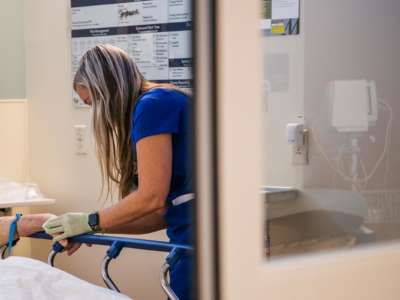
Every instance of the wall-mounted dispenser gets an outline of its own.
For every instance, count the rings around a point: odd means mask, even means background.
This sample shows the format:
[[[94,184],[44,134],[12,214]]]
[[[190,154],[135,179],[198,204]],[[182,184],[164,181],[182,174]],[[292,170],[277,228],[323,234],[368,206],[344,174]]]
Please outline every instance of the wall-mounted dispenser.
[[[287,141],[290,146],[291,144],[293,148],[292,159],[292,165],[304,165],[308,164],[308,131],[305,127],[303,123],[288,123],[286,128],[287,134]]]

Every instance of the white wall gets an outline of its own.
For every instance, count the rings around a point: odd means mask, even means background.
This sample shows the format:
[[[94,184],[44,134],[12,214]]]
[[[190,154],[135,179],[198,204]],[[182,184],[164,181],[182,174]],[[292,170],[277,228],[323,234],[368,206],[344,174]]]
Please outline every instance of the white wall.
[[[16,0],[14,1],[3,1],[0,5],[0,146],[0,178],[21,182],[28,181],[28,146],[27,113],[28,106],[25,97],[25,71],[24,52],[23,0]],[[17,245],[15,254],[20,255],[30,255],[30,243],[29,239],[24,239]],[[29,209],[15,208],[12,212],[28,213]]]
[[[262,48],[264,68],[264,104],[265,112],[264,116],[265,124],[264,136],[265,144],[265,150],[264,155],[266,166],[264,170],[265,174],[265,184],[269,185],[302,187],[303,183],[303,166],[295,165],[292,164],[292,147],[288,145],[286,137],[286,124],[300,121],[299,116],[304,117],[304,43],[303,16],[301,16],[300,35],[267,37],[262,37]],[[269,89],[265,88],[266,81],[269,81]],[[303,6],[305,1],[300,1]]]
[[[23,5],[23,0],[14,0],[12,1],[1,1],[0,8],[0,99],[20,99],[25,97],[24,58]]]
[[[28,138],[27,133],[27,104],[25,100],[8,100],[4,99],[0,101],[0,139],[1,143],[0,152],[0,178],[4,178],[16,181],[24,181],[28,180],[27,157],[28,152],[27,145]]]
[[[400,2],[396,0],[375,1],[371,0],[355,0],[321,1],[316,0],[307,2],[304,12],[306,32],[305,39],[305,55],[304,60],[306,64],[304,76],[305,80],[305,114],[309,121],[315,123],[314,135],[318,134],[322,147],[333,162],[339,148],[350,144],[350,139],[355,137],[359,139],[361,149],[359,155],[364,162],[367,172],[370,173],[384,148],[386,127],[388,123],[388,113],[380,108],[378,112],[378,120],[375,126],[370,127],[368,132],[355,134],[338,133],[331,125],[331,116],[329,106],[329,100],[326,95],[328,83],[333,80],[365,79],[376,81],[378,98],[383,99],[390,105],[393,111],[394,119],[389,152],[389,162],[383,162],[369,181],[366,189],[398,189],[400,183],[399,168],[400,164],[399,149],[400,138],[396,131],[400,126],[400,87],[399,83],[400,71],[400,60],[398,54],[400,50],[400,36],[398,31],[400,27]],[[310,158],[310,166],[304,169],[304,176],[305,186],[312,187],[331,187],[336,185],[340,187],[349,189],[351,184],[339,178],[334,178],[334,174],[318,148],[312,140]],[[344,163],[350,164],[351,160],[348,158]]]
[[[32,180],[38,183],[45,194],[57,200],[55,207],[44,207],[40,209],[58,214],[70,211],[94,211],[102,205],[98,200],[100,189],[100,178],[95,155],[92,150],[85,156],[74,155],[73,125],[80,124],[90,125],[90,114],[88,109],[75,109],[72,104],[71,95],[71,50],[69,22],[69,0],[25,0],[26,70],[26,92],[30,105],[29,113],[30,145],[30,167]],[[164,299],[158,280],[163,254],[126,250],[118,261],[112,263],[111,272],[122,291],[138,299]],[[102,247],[84,248],[71,258],[61,257],[57,260],[57,265],[67,271],[92,282],[101,284],[99,265],[106,249]],[[47,256],[48,242],[34,242],[33,247],[33,256],[43,259]],[[164,233],[156,233],[145,238],[165,239]]]
[[[0,178],[20,182],[25,182],[29,180],[28,159],[28,138],[27,117],[28,105],[26,100],[22,99],[1,99],[0,104]],[[22,239],[16,247],[14,255],[29,256],[31,251],[31,244],[30,239]],[[18,212],[25,214],[29,213],[29,209],[25,208],[14,208],[11,212],[13,215]]]
[[[24,17],[23,10],[23,0],[16,0],[14,1],[3,1],[0,5],[0,141],[1,145],[0,150],[0,177],[4,177],[11,180],[24,181],[28,179],[27,160],[27,105],[25,97],[24,31],[23,21]]]
[[[400,64],[398,53],[400,46],[400,39],[397,31],[400,23],[398,16],[400,8],[399,2],[395,0],[385,0],[384,4],[371,0],[348,1],[344,0],[327,2],[315,0],[316,1],[302,1],[300,35],[283,37],[264,37],[262,41],[266,79],[273,78],[277,69],[284,69],[284,63],[288,64],[288,89],[270,92],[266,100],[265,127],[266,144],[265,149],[265,183],[269,185],[290,185],[302,188],[328,187],[351,188],[351,184],[337,177],[323,157],[313,138],[317,134],[323,147],[333,163],[339,147],[348,144],[353,135],[339,134],[330,124],[331,119],[329,101],[326,95],[328,83],[334,80],[361,79],[374,80],[377,85],[378,97],[385,100],[392,108],[395,116],[389,151],[390,156],[387,171],[383,162],[368,184],[368,189],[396,189],[400,181],[397,170],[400,163],[400,159],[394,154],[398,152],[399,139],[394,133],[400,124],[397,117],[400,113],[399,96],[400,92],[398,83]],[[287,146],[285,127],[287,123],[296,121],[298,115],[304,116],[308,126],[314,125],[310,140],[310,163],[306,166],[294,166],[291,162],[291,147]],[[361,156],[368,171],[372,170],[382,151],[385,140],[385,132],[388,121],[388,113],[380,109],[376,126],[370,128],[369,134],[358,134],[361,145]],[[375,139],[375,143],[371,142],[370,135]],[[371,22],[372,18],[380,21]]]

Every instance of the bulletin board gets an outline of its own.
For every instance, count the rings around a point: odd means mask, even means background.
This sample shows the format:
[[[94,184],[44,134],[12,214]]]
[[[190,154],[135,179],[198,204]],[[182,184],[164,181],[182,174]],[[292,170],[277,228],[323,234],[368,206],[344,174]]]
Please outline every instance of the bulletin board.
[[[262,0],[262,18],[260,26],[262,31],[264,35],[269,36],[296,35],[300,33],[300,0]]]
[[[192,85],[192,56],[191,43],[192,27],[191,0],[100,0],[71,0],[71,26],[72,48],[72,70],[73,76],[79,66],[80,59],[86,51],[97,44],[111,44],[123,49],[133,57],[144,77],[149,80],[161,83],[172,83],[182,88],[190,89]],[[77,94],[73,91],[73,102],[75,106],[80,107],[86,106],[79,98]]]

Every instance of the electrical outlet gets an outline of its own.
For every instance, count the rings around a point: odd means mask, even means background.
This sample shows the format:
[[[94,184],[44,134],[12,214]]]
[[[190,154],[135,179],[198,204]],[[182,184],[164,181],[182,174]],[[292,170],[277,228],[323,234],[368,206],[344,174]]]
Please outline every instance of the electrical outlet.
[[[88,153],[87,146],[87,139],[88,141],[87,134],[87,126],[85,125],[75,125],[74,128],[74,137],[75,153],[79,155],[84,155]]]
[[[307,165],[309,161],[308,160],[308,150],[309,146],[308,135],[308,130],[304,130],[303,134],[303,138],[304,140],[302,145],[296,145],[296,144],[292,146],[292,164],[295,165]]]

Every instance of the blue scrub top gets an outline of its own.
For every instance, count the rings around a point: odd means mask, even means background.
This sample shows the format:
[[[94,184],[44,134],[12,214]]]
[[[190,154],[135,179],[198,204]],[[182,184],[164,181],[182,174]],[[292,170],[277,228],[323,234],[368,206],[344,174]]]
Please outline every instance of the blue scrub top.
[[[167,198],[167,210],[165,215],[165,219],[167,224],[167,235],[172,243],[178,243],[191,244],[191,213],[193,200],[176,205],[174,205],[172,201],[180,196],[193,193],[193,182],[191,148],[192,138],[192,132],[190,119],[191,109],[190,100],[188,96],[176,90],[161,88],[155,88],[145,93],[139,98],[133,115],[132,134],[132,139],[135,144],[141,139],[145,137],[161,134],[171,134],[172,138],[173,157],[172,168],[172,175],[169,194]],[[178,297],[182,300],[191,299],[190,292],[190,271],[191,259],[188,257],[183,257],[171,272],[171,286]]]

